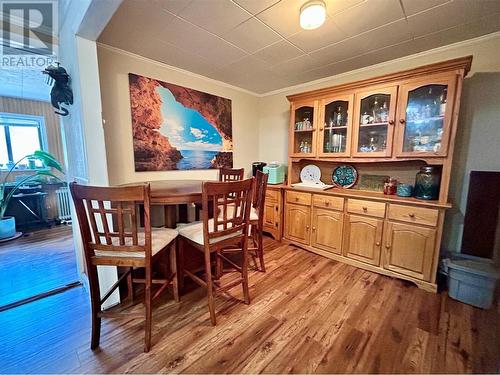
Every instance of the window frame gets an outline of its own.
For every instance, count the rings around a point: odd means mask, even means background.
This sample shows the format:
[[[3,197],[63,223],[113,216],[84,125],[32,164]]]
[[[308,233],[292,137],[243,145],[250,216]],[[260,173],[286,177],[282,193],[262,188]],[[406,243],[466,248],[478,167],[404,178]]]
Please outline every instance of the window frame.
[[[10,127],[36,127],[38,130],[38,135],[41,148],[44,151],[48,151],[48,147],[47,136],[46,131],[45,120],[44,116],[40,116],[28,114],[20,114],[16,113],[0,112],[0,126],[4,127],[6,145],[7,149],[8,163],[15,163],[18,161],[13,159],[13,153],[10,135]],[[15,124],[11,125],[2,121],[2,118],[13,119],[19,119],[24,120],[33,121],[37,122],[37,125],[25,124]]]

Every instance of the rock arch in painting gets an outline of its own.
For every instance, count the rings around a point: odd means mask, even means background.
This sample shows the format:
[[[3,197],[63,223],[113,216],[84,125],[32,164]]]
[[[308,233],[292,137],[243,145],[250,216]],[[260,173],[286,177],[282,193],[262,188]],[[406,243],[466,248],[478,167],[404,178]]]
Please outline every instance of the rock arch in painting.
[[[231,100],[192,89],[129,73],[129,77],[134,154],[136,171],[150,171],[177,170],[183,156],[180,150],[173,146],[171,140],[159,131],[164,122],[162,111],[162,98],[157,89],[162,87],[170,91],[176,101],[185,107],[197,111],[217,131],[221,138],[222,142],[220,149],[210,161],[209,168],[232,167],[233,161],[232,121],[231,106]],[[190,124],[183,124],[184,127]]]

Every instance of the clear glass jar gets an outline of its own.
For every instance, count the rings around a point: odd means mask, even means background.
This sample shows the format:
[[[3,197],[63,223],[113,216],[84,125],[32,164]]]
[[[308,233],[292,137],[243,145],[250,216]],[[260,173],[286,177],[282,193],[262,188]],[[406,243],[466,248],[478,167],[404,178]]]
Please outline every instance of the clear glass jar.
[[[436,200],[439,198],[440,178],[440,172],[437,167],[433,166],[423,166],[417,174],[415,183],[414,194],[415,198],[419,199],[430,200]]]

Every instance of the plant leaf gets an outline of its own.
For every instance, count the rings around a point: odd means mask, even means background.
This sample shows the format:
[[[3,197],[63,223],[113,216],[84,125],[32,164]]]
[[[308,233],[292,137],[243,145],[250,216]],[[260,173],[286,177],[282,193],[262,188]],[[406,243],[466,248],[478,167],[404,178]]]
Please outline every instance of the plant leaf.
[[[47,167],[51,167],[54,168],[60,172],[64,174],[63,168],[62,167],[55,157],[51,154],[47,152],[40,150],[36,150],[32,156],[37,159],[43,162]]]

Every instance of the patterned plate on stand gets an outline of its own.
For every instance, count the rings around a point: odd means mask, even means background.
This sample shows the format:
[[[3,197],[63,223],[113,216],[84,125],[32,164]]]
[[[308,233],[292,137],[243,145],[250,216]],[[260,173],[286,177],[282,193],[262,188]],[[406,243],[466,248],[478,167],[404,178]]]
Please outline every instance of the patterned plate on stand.
[[[337,187],[342,188],[346,188],[344,189],[350,188],[356,184],[358,176],[357,170],[353,166],[349,165],[340,165],[334,169],[332,173],[332,178],[333,184]]]

